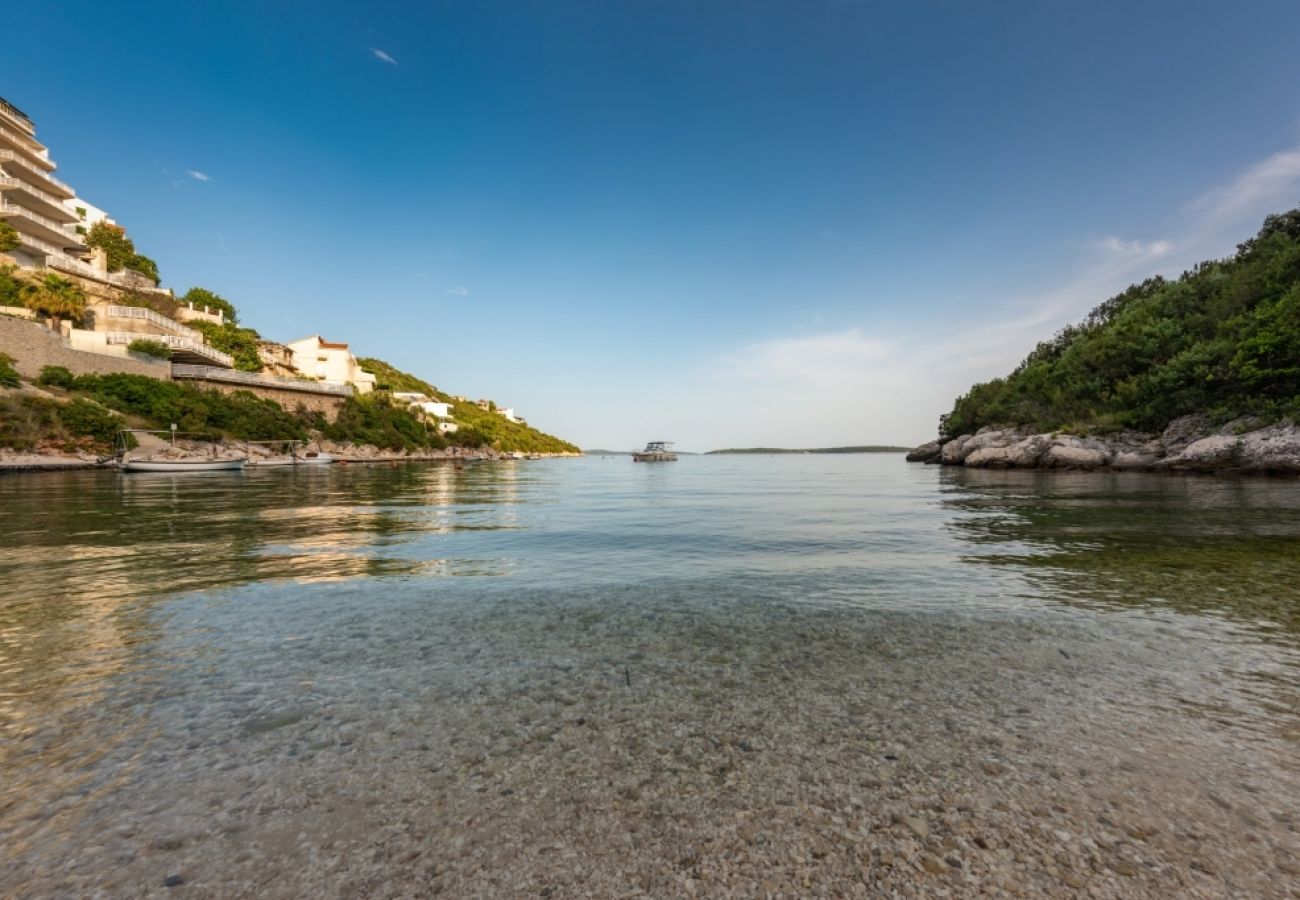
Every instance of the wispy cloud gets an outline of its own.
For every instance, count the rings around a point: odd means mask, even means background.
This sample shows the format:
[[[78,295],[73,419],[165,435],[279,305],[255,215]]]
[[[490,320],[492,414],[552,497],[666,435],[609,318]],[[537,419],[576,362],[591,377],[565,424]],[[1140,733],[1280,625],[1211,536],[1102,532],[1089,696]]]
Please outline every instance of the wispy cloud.
[[[1174,245],[1172,241],[1163,239],[1146,242],[1138,240],[1124,240],[1116,236],[1108,236],[1094,243],[1095,246],[1108,251],[1130,257],[1136,256],[1148,259],[1155,259],[1166,255],[1172,250]]]
[[[211,182],[213,179],[207,174],[203,172],[195,170],[186,170],[186,174],[193,179],[202,182]]]
[[[454,287],[450,288],[445,291],[446,294],[464,297],[469,295],[470,293],[469,289],[462,285],[459,285]]]
[[[1300,147],[1273,155],[1245,169],[1229,182],[1203,194],[1188,207],[1215,224],[1224,220],[1234,220],[1243,215],[1257,217],[1262,209],[1268,212],[1281,211],[1275,208],[1283,196],[1294,196],[1300,183]]]
[[[382,49],[371,47],[370,51],[374,57],[382,62],[395,66],[398,65],[397,61],[389,54]]]

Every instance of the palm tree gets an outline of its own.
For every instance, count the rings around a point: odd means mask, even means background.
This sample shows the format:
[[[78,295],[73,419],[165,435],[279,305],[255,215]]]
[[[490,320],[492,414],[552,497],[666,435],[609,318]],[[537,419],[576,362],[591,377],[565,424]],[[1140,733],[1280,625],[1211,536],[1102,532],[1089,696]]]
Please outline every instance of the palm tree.
[[[42,280],[26,284],[22,289],[22,299],[26,307],[55,320],[56,327],[64,317],[80,319],[85,312],[86,300],[85,294],[77,284],[56,274],[49,273]]]

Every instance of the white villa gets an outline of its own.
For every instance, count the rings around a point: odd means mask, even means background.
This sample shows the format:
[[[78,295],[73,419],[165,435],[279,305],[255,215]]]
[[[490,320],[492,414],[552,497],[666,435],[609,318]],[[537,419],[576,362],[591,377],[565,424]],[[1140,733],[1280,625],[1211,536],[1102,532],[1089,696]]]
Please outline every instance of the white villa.
[[[458,426],[452,421],[451,403],[434,400],[424,394],[416,392],[393,392],[392,397],[397,400],[419,408],[428,416],[440,420],[439,430],[443,433],[449,433],[458,430]]]
[[[292,354],[294,366],[302,374],[330,384],[353,385],[360,394],[372,392],[377,381],[374,375],[361,369],[346,343],[328,342],[319,334],[286,344]]]

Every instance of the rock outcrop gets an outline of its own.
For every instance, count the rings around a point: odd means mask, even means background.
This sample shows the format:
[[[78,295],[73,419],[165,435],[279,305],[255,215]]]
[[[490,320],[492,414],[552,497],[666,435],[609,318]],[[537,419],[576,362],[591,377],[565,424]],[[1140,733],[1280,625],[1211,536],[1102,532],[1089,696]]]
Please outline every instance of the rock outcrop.
[[[1160,435],[1125,432],[1104,437],[1061,434],[1036,434],[1017,429],[982,428],[978,433],[931,441],[908,453],[907,461],[992,469],[1026,468],[1084,470],[1110,469],[1117,470],[1197,472],[1230,472],[1260,474],[1300,474],[1300,427],[1291,421],[1265,426],[1261,420],[1249,416],[1215,428],[1204,416],[1186,416],[1171,422]]]

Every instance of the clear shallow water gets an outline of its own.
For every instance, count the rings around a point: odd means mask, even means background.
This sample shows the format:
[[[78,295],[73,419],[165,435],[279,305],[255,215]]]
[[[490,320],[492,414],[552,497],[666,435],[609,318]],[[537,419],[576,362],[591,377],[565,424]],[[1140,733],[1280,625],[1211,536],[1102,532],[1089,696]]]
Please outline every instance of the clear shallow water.
[[[1300,791],[1300,488],[1292,481],[1228,481],[1135,475],[996,473],[906,465],[898,456],[684,458],[676,465],[638,466],[623,458],[444,466],[353,467],[192,477],[71,473],[0,480],[0,894],[144,896],[182,889],[194,896],[503,894],[620,895],[907,892],[1293,895]]]

